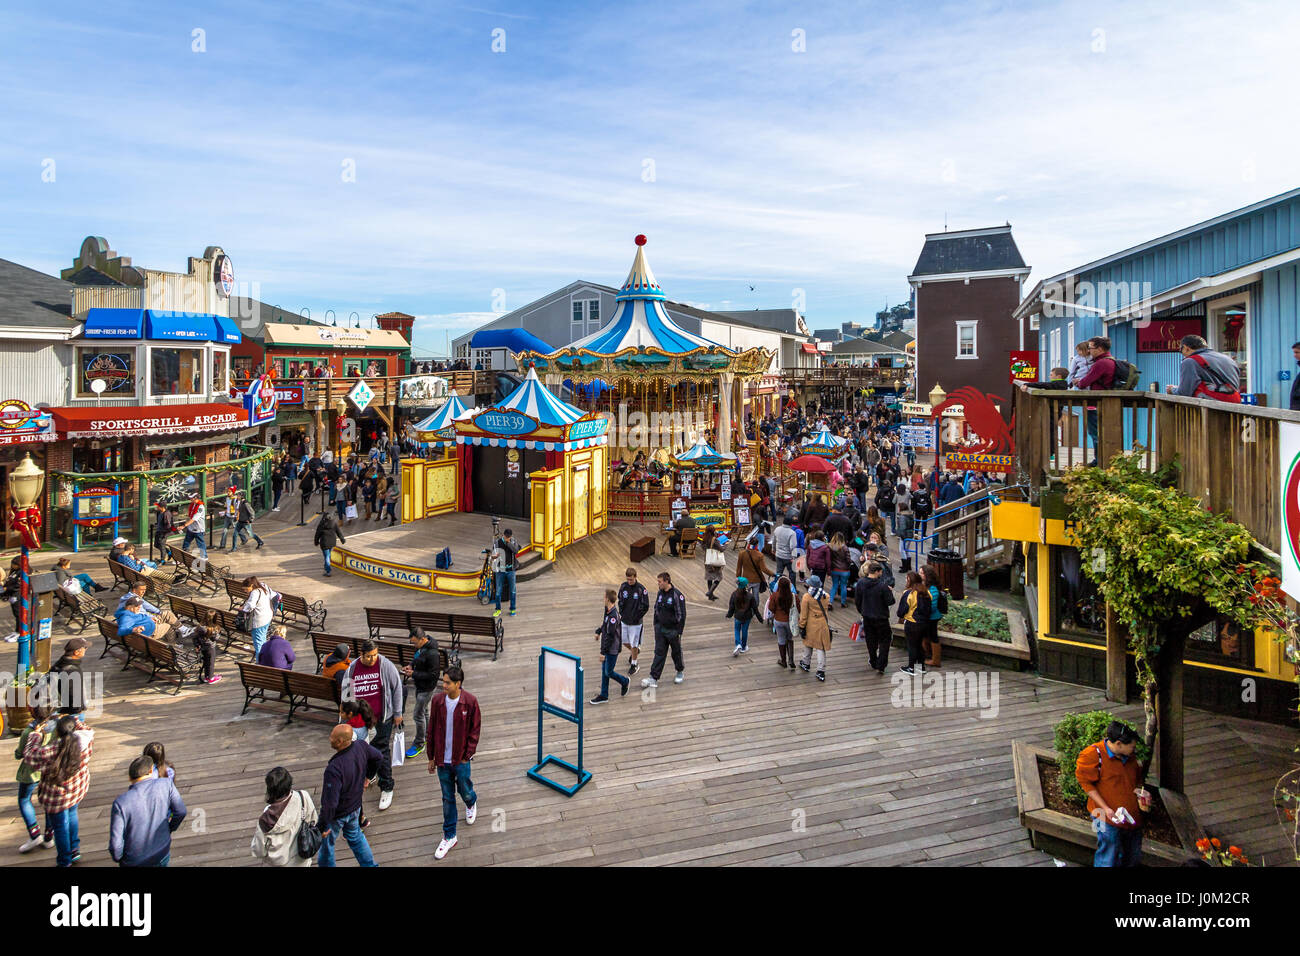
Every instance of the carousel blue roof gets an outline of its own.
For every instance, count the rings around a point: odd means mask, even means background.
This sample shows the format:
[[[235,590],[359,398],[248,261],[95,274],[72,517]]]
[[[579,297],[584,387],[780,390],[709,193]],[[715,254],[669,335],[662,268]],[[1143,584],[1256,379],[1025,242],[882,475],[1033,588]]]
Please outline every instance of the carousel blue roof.
[[[729,453],[725,454],[719,452],[702,437],[691,448],[679,455],[672,457],[675,465],[705,469],[730,469],[737,459],[735,455]]]
[[[508,329],[486,329],[474,333],[469,343],[470,349],[486,349],[503,348],[513,352],[533,351],[545,354],[553,351],[551,346],[524,328],[510,328]]]
[[[516,411],[536,419],[541,425],[556,426],[569,425],[583,417],[586,413],[560,400],[543,385],[537,377],[535,369],[530,368],[524,380],[512,394],[493,407],[498,410]]]
[[[563,351],[582,349],[599,354],[611,354],[630,347],[641,348],[652,347],[671,354],[680,354],[702,349],[713,349],[732,352],[720,344],[688,331],[672,320],[664,308],[665,295],[653,276],[644,256],[645,236],[636,236],[637,251],[630,273],[616,296],[614,311],[609,322],[596,332],[574,342]]]

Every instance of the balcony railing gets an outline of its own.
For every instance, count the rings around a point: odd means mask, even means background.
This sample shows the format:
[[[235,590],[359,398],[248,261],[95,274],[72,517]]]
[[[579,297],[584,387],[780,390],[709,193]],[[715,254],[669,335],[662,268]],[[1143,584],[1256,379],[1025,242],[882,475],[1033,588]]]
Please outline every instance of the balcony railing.
[[[385,407],[399,404],[403,382],[427,378],[441,378],[447,381],[449,390],[465,396],[491,395],[495,387],[495,373],[484,371],[444,371],[401,376],[367,376],[361,377],[374,394],[369,404]],[[327,410],[346,400],[359,378],[346,376],[327,378],[276,378],[276,385],[282,388],[288,386],[302,386],[304,393],[303,408],[309,410]],[[243,391],[248,385],[248,379],[235,379],[234,387]],[[437,404],[442,399],[430,399],[426,402],[417,400],[416,404]]]
[[[808,369],[798,368],[782,369],[781,376],[788,384],[807,387],[830,387],[837,386],[866,387],[891,387],[898,381],[906,382],[909,369],[898,369],[876,368],[869,366],[837,366]]]
[[[1143,450],[1142,466],[1152,471],[1177,458],[1180,468],[1177,488],[1214,512],[1227,514],[1248,529],[1257,543],[1276,556],[1281,544],[1279,469],[1279,422],[1300,422],[1300,413],[1147,392],[1121,391],[1092,392],[1013,389],[1016,450],[1035,502],[1048,479],[1097,461],[1104,464],[1121,451]]]

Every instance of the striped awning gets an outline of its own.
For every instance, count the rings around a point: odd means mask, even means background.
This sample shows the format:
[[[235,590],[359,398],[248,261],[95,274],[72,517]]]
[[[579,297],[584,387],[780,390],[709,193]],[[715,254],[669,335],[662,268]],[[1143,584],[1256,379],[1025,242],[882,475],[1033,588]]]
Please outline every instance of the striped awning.
[[[606,435],[566,442],[560,441],[543,441],[528,439],[490,437],[486,436],[470,436],[458,435],[455,442],[459,445],[478,445],[490,447],[500,447],[550,451],[555,450],[566,451],[607,444],[608,439]]]

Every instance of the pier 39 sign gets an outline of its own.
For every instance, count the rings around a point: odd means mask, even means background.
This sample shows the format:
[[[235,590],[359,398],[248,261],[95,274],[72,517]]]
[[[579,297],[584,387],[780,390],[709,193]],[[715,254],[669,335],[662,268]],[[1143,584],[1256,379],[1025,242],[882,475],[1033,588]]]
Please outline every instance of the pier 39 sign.
[[[539,425],[537,420],[527,415],[513,411],[505,411],[489,409],[473,418],[473,424],[482,431],[498,435],[516,436],[530,434],[538,429]]]

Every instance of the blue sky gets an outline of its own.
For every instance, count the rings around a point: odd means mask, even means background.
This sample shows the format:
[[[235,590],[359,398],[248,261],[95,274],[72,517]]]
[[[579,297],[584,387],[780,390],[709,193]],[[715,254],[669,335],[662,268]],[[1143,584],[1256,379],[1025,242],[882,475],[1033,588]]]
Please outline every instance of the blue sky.
[[[671,298],[715,308],[787,307],[801,291],[814,328],[870,319],[884,303],[901,301],[925,232],[1011,222],[1034,279],[1300,185],[1300,127],[1291,116],[1300,79],[1300,5],[1288,2],[1127,3],[501,4],[479,7],[435,3],[179,4],[32,4],[6,13],[0,61],[0,256],[53,273],[70,264],[85,234],[101,235],[139,266],[177,270],[211,243],[225,248],[247,289],[289,310],[417,313],[417,346],[425,352],[489,317],[499,288],[509,310],[578,278],[618,285],[631,265],[634,234],[648,234],[650,263]],[[504,52],[493,52],[495,30],[504,30]]]

